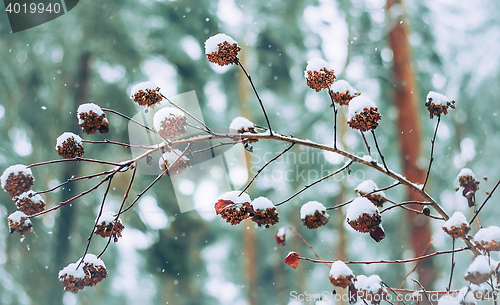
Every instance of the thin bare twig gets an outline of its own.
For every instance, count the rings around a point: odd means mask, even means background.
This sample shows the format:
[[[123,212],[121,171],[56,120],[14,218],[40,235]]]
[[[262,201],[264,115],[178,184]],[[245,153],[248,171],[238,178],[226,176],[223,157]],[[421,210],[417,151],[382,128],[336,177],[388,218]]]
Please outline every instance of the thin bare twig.
[[[480,207],[469,222],[469,225],[471,225],[474,220],[477,216],[488,201],[491,197],[497,188],[500,184],[500,180],[499,180],[494,187]]]
[[[205,132],[211,133],[211,129],[203,122],[187,111],[185,110],[181,107],[173,102],[168,98],[162,94],[161,93],[162,98],[166,99],[169,103],[175,107],[180,110],[187,115],[197,122],[205,128],[206,128]]]
[[[430,174],[431,168],[432,162],[433,164],[434,157],[433,157],[435,141],[439,125],[441,117],[439,114],[433,137],[431,141],[431,152],[429,164],[424,183],[422,187],[422,190],[424,190],[428,180]]]
[[[364,141],[366,147],[368,151],[368,153],[371,157],[371,150],[369,145],[365,137],[363,132],[361,130],[360,132]]]
[[[261,99],[260,98],[252,80],[250,75],[249,75],[244,67],[241,62],[241,61],[238,60],[238,65],[239,65],[249,81],[258,100],[264,115],[270,132],[270,135],[272,138],[273,134],[269,120]]]
[[[382,160],[384,167],[385,168],[388,173],[389,171],[389,170],[386,164],[385,159],[379,148],[375,133],[374,129],[372,129],[371,132],[372,133],[376,148]]]
[[[453,276],[454,266],[455,268],[454,253],[456,252],[452,252],[452,259],[451,270],[449,282],[447,289],[447,291],[450,291],[451,287],[452,280]],[[453,236],[452,241],[452,249],[454,249],[455,245],[455,239]]]
[[[326,210],[334,210],[340,208],[349,204],[354,200],[352,199],[344,203],[336,205],[332,207],[327,207]]]
[[[406,280],[410,274],[414,272],[422,260],[418,260],[420,261],[417,261],[413,268],[407,274],[402,281],[401,286],[401,288],[403,288],[405,284]],[[424,250],[420,255],[421,256],[425,255],[425,254],[432,245],[432,241],[430,241],[427,246]]]
[[[406,305],[402,298],[399,298],[398,295],[395,290],[386,284],[387,283],[382,282],[381,284],[383,285],[392,292],[393,292],[396,297],[396,299],[398,302],[399,303],[400,301],[404,304],[402,305]],[[385,300],[388,302],[390,301]]]
[[[287,199],[277,204],[274,205],[277,206],[278,206],[283,204],[289,201],[301,193],[306,190],[310,187],[331,177],[341,172],[350,166],[353,162],[354,161],[351,161],[345,164],[345,165],[336,171],[330,174],[319,179],[312,183],[307,185],[302,189]]]
[[[95,163],[107,165],[120,166],[123,164],[119,163],[118,163],[100,160],[87,158],[75,157],[76,158],[71,158],[54,160],[41,162],[32,164],[27,166],[29,168],[38,167],[36,166],[46,165],[64,162],[79,162],[81,161]]]
[[[384,209],[379,213],[383,213],[394,208],[402,206],[411,204],[426,205],[433,205],[433,203],[432,202],[428,202],[412,201],[407,201],[399,203],[398,203]]]
[[[296,143],[292,143],[291,145],[284,150],[269,161],[261,168],[260,168],[251,180],[244,189],[240,192],[239,196],[241,196],[250,186],[261,172],[269,165],[291,149],[292,149],[295,144]]]
[[[328,91],[328,93],[330,97],[332,102],[332,106],[334,111],[334,144],[333,146],[336,150],[337,146],[337,113],[338,111],[335,105],[335,102],[333,98],[333,93],[329,86]]]
[[[106,139],[102,141],[81,140],[85,143],[96,144],[112,144],[122,146],[129,148],[134,148],[149,149],[153,148],[151,146],[135,145],[125,143],[114,141],[108,140],[110,139]]]
[[[116,168],[113,172],[109,174],[97,184],[93,187],[63,202],[62,202],[58,205],[51,208],[32,215],[29,215],[26,217],[31,218],[37,217],[39,216],[53,211],[58,209],[75,200],[95,190],[108,180],[115,174],[120,170],[120,168]]]
[[[89,179],[100,176],[109,174],[113,172],[115,170],[113,169],[111,170],[110,170],[98,173],[74,178],[70,178],[64,182],[57,185],[49,189],[44,191],[39,191],[35,193],[37,194],[41,194],[51,192],[71,182],[87,179]]]
[[[99,220],[102,214],[105,201],[108,193],[110,189],[110,186],[112,181],[112,177],[108,180],[108,184],[101,203],[99,212],[89,237],[88,236],[86,248],[82,257],[76,269],[78,269],[83,262],[83,259],[88,252],[88,251],[95,229],[99,223]]]
[[[442,251],[437,251],[433,253],[409,259],[393,260],[389,260],[367,261],[347,261],[343,263],[347,264],[363,264],[367,265],[374,264],[396,264],[413,262],[440,255],[453,253],[465,251],[470,249],[467,247],[458,248],[458,249]],[[298,257],[301,259],[309,261],[316,263],[332,263],[335,261],[321,260],[316,260],[304,257]]]
[[[130,192],[131,187],[132,187],[135,176],[137,170],[137,166],[135,166],[130,181],[123,199],[118,213],[117,214],[114,220],[112,230],[111,228],[111,233],[109,237],[106,245],[102,251],[97,257],[99,258],[103,255],[110,243],[112,238],[114,237],[113,234],[115,231],[118,220],[122,212],[125,203],[127,199]]]
[[[296,231],[291,227],[288,228],[292,231],[292,233],[301,239],[303,243],[307,245],[318,259],[321,260],[323,260],[317,253],[313,247]],[[327,262],[323,263],[329,267],[331,267]]]

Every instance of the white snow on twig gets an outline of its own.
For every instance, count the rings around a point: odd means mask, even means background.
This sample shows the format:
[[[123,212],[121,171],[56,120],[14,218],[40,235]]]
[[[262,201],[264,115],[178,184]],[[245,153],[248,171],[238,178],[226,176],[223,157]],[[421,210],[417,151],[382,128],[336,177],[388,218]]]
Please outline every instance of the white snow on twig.
[[[22,164],[17,164],[15,165],[9,166],[3,173],[0,178],[2,188],[4,188],[6,184],[6,182],[10,174],[12,173],[17,176],[19,172],[22,172],[25,176],[29,175],[33,176],[31,169]]]
[[[349,276],[353,276],[353,272],[343,261],[339,260],[336,260],[332,265],[329,274],[331,276],[334,278],[338,278],[340,276],[346,277]]]
[[[141,82],[133,86],[132,86],[130,94],[132,99],[134,95],[140,91],[146,92],[147,89],[152,90],[154,90],[159,87],[158,86],[151,82],[147,81],[145,82]]]
[[[456,211],[444,224],[443,227],[444,227],[448,230],[452,230],[451,226],[452,227],[453,226],[456,228],[461,228],[462,224],[463,223],[468,224],[468,222],[465,216],[462,212],[460,212]]]
[[[68,140],[69,138],[73,137],[74,141],[78,144],[81,144],[82,142],[82,138],[79,136],[71,132],[65,132],[59,136],[56,141],[55,151],[56,149],[57,151],[59,146],[62,147],[64,142]]]
[[[213,52],[218,51],[219,47],[217,46],[225,41],[226,41],[231,45],[237,42],[229,36],[223,33],[219,33],[215,35],[208,38],[205,42],[205,54],[210,54]]]
[[[462,176],[470,176],[474,179],[475,179],[475,175],[473,171],[471,169],[467,168],[462,168],[457,176],[457,179]]]
[[[307,215],[314,215],[317,210],[321,213],[325,212],[326,214],[326,207],[321,203],[317,201],[310,201],[301,206],[300,215],[301,219],[305,219]]]
[[[430,98],[431,100],[432,98],[432,103],[442,105],[444,106],[448,104],[449,101],[451,100],[444,95],[433,91],[430,91],[426,98],[428,102]]]
[[[264,210],[273,208],[275,207],[271,200],[270,200],[267,198],[261,196],[253,200],[251,204],[255,210],[259,209],[260,211],[264,211]]]
[[[362,182],[355,188],[356,191],[365,193],[366,194],[370,193],[378,189],[378,187],[374,181],[372,180],[366,180]],[[379,195],[383,197],[385,197],[385,193],[383,191],[379,191],[372,194],[373,195]]]
[[[498,263],[490,258],[484,255],[478,255],[474,260],[469,266],[466,271],[465,276],[475,273],[483,274],[487,275],[494,271]]]
[[[165,107],[160,109],[154,114],[153,121],[153,125],[154,127],[158,132],[161,128],[161,122],[163,122],[166,118],[170,118],[171,116],[180,117],[185,117],[185,116],[184,112],[183,112],[177,108],[173,107]]]
[[[362,95],[354,97],[349,103],[348,106],[348,121],[349,121],[357,115],[363,112],[365,108],[377,108],[376,104],[370,99],[365,96]]]
[[[166,161],[168,166],[171,166],[182,154],[183,153],[179,150],[177,149],[173,149],[169,152],[165,152],[159,159],[159,166],[161,170],[165,170],[166,168],[164,162]],[[188,161],[190,160],[186,156],[182,156],[181,160]]]
[[[356,198],[350,203],[346,213],[346,217],[348,221],[352,221],[357,219],[362,215],[366,213],[367,214],[371,216],[379,213],[378,209],[377,208],[371,201],[364,197],[359,197],[357,198]]]
[[[332,92],[341,93],[346,93],[348,90],[350,94],[353,94],[359,92],[354,88],[345,80],[337,80],[330,86],[330,90],[331,88]]]
[[[236,130],[236,131],[242,128],[245,129],[247,129],[251,127],[255,127],[254,123],[244,117],[236,117],[231,123],[229,127],[229,129]]]
[[[234,202],[232,203],[237,204],[250,203],[253,201],[249,198],[251,197],[246,193],[245,192],[240,196],[238,195],[242,192],[240,191],[232,191],[225,193],[218,198],[218,200],[222,200]]]
[[[32,202],[37,203],[43,202],[43,198],[38,194],[35,192],[31,190],[28,191],[23,193],[17,196],[18,200],[25,199],[30,199]]]
[[[30,219],[28,218],[26,214],[21,211],[16,211],[9,215],[8,218],[10,220],[14,223],[16,223],[20,224],[23,217],[25,219],[23,226],[25,227],[28,227],[31,223]]]
[[[81,119],[80,116],[81,113],[85,113],[89,114],[90,112],[91,111],[95,113],[96,115],[100,116],[104,114],[100,106],[97,105],[93,103],[80,104],[77,110],[77,117],[79,121],[79,124],[81,124],[85,121]]]
[[[308,75],[307,71],[315,71],[319,72],[322,68],[327,68],[325,69],[331,70],[330,66],[327,62],[320,58],[312,58],[307,61],[306,71],[305,69],[304,74],[304,76],[307,80],[308,77]]]
[[[100,217],[99,218],[99,224],[103,222],[107,223],[111,223],[115,221],[116,215],[116,213],[111,211],[104,211]]]
[[[486,228],[482,228],[475,234],[474,239],[475,242],[482,243],[480,242],[488,243],[493,241],[500,242],[500,227],[496,226],[491,226]]]

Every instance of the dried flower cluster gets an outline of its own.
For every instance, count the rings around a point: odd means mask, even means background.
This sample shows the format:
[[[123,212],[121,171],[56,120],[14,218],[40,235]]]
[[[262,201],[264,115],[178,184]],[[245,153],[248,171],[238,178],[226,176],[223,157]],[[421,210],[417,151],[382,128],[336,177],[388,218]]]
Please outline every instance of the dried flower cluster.
[[[150,108],[153,108],[162,101],[163,97],[160,92],[160,88],[154,84],[150,82],[143,82],[137,84],[132,87],[131,92],[131,99],[136,103],[141,106],[146,106]]]
[[[187,119],[183,112],[177,108],[169,107],[164,107],[155,113],[153,120],[154,126],[160,136],[165,139],[171,139],[186,134]]]
[[[32,215],[40,212],[44,210],[45,203],[41,196],[30,190],[19,195],[13,198],[19,210],[28,215]]]
[[[166,174],[169,176],[180,174],[189,168],[190,160],[186,156],[182,156],[182,151],[175,149],[164,153],[159,159],[159,167],[162,171],[166,171]]]
[[[0,179],[2,188],[12,197],[19,195],[22,193],[30,190],[34,183],[34,178],[31,170],[27,166],[20,164],[9,166],[5,171],[4,171]]]
[[[109,123],[104,113],[101,108],[97,105],[92,103],[87,103],[79,106],[77,110],[77,117],[79,121],[79,124],[82,129],[82,131],[88,134],[94,134],[98,131],[102,134],[107,134],[109,130]]]
[[[329,216],[326,212],[326,207],[322,204],[316,201],[309,201],[301,207],[300,216],[304,225],[305,226],[310,229],[314,229],[318,228],[327,224],[329,220]]]
[[[94,230],[94,233],[101,236],[106,238],[111,237],[116,243],[118,240],[118,238],[122,236],[122,232],[124,227],[120,219],[115,220],[114,213],[110,212],[105,212],[101,217]]]
[[[84,149],[82,145],[82,140],[77,134],[66,132],[57,138],[57,143],[55,148],[59,154],[64,158],[69,158],[82,157],[84,154]]]
[[[323,89],[327,89],[333,84],[336,77],[333,70],[329,68],[329,65],[323,60],[319,58],[311,58],[308,62],[306,69],[304,72],[304,76],[306,80],[308,86],[318,92]]]
[[[207,57],[210,62],[215,63],[221,66],[233,64],[238,64],[238,54],[241,49],[238,45],[237,42],[227,35],[222,33],[219,33],[207,39],[205,43],[205,53]]]
[[[431,90],[427,96],[425,105],[429,112],[429,116],[431,119],[435,116],[439,116],[442,114],[446,115],[448,112],[448,108],[455,109],[455,100],[450,101],[447,97],[441,94],[432,91]]]
[[[378,127],[378,122],[381,118],[380,114],[377,107],[372,107],[370,108],[364,108],[363,112],[357,114],[348,121],[348,125],[352,128],[359,130],[362,132],[370,131]]]
[[[92,254],[88,254],[83,258],[81,258],[78,262],[69,264],[59,272],[59,280],[61,281],[65,291],[76,293],[88,286],[94,286],[107,277],[107,270],[102,260]]]
[[[16,211],[8,216],[8,220],[10,231],[11,234],[17,231],[18,232],[22,234],[29,232],[32,230],[32,224],[26,214],[21,211]]]

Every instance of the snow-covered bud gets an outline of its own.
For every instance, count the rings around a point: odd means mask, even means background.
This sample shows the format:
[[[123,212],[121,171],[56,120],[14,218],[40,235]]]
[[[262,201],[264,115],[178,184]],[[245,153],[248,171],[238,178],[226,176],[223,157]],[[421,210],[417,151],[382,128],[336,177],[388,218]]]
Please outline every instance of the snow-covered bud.
[[[82,145],[82,138],[74,133],[69,132],[65,132],[57,138],[56,143],[55,149],[58,153],[60,155],[64,158],[69,158],[82,157],[84,154],[84,149]]]
[[[8,220],[10,231],[11,234],[17,231],[23,234],[27,232],[30,232],[32,228],[32,224],[30,220],[25,213],[24,213],[20,211],[16,211],[8,216]]]
[[[65,291],[76,293],[87,286],[94,286],[105,278],[107,277],[107,271],[103,261],[93,254],[86,254],[84,258],[82,258],[76,262],[68,265],[61,270],[58,275],[59,280],[61,281]]]
[[[31,169],[21,164],[17,164],[9,167],[4,171],[0,178],[2,188],[12,196],[16,196],[31,189],[34,183],[34,178]]]
[[[113,212],[109,211],[107,212],[103,212],[101,216],[98,220],[98,222],[94,230],[94,233],[103,237],[112,237],[115,243],[117,242],[119,237],[121,237],[124,226],[119,218],[115,222],[115,216]]]
[[[160,92],[160,88],[151,82],[142,82],[135,85],[131,88],[131,99],[136,103],[141,106],[145,106],[153,108],[160,103],[163,98]]]
[[[229,223],[233,225],[239,224],[240,222],[249,217],[254,215],[254,211],[251,202],[252,202],[249,195],[245,193],[240,194],[240,191],[232,191],[224,194],[219,197],[215,205],[216,214],[219,215]]]
[[[80,105],[77,110],[77,117],[79,121],[79,126],[81,126],[83,131],[88,134],[94,134],[98,131],[102,134],[107,134],[109,130],[109,123],[105,116],[104,112],[102,111],[101,107],[93,103],[86,103]]]
[[[466,218],[463,213],[459,212],[456,212],[444,223],[443,230],[452,237],[454,238],[461,237],[465,237],[470,230],[471,229]]]
[[[254,212],[254,214],[251,219],[256,223],[257,223],[259,227],[263,225],[267,228],[271,225],[277,224],[279,221],[279,217],[277,211],[276,213],[276,208],[272,202],[268,198],[262,197],[258,197],[252,201],[252,205]]]
[[[337,287],[346,288],[351,284],[354,277],[354,275],[352,271],[343,261],[337,260],[332,265],[329,274],[329,278],[332,284]]]
[[[378,209],[371,201],[366,198],[362,197],[358,197],[351,202],[348,207],[346,215],[346,219],[349,225],[354,229],[359,232],[365,233],[369,233],[372,238],[378,242],[382,240],[385,236],[381,223],[382,219]]]
[[[500,251],[500,228],[496,226],[491,226],[486,228],[482,228],[475,234],[474,238],[474,242],[477,248],[482,251],[487,252],[496,251]]]
[[[472,283],[477,285],[485,282],[489,280],[491,276],[494,272],[498,263],[487,256],[483,255],[478,255],[474,260],[469,266],[465,272],[464,279]]]
[[[318,201],[309,201],[301,207],[300,212],[300,216],[304,225],[310,229],[315,229],[322,226],[327,224],[329,220],[329,216],[326,212],[326,207]]]
[[[355,188],[355,193],[357,193],[363,197],[364,197],[370,200],[374,205],[378,207],[382,207],[383,205],[387,200],[385,197],[385,193],[383,191],[379,191],[374,193],[371,193],[379,188],[373,180],[366,180],[362,182]]]
[[[233,64],[238,64],[238,53],[241,49],[238,45],[236,41],[229,36],[223,33],[219,33],[209,38],[205,42],[205,53],[207,57],[210,62],[215,63],[221,66]]]
[[[355,286],[358,291],[358,296],[362,299],[370,302],[375,305],[380,304],[380,302],[388,297],[387,288],[383,286],[381,278],[377,275],[372,275],[368,277],[362,275],[356,276]]]
[[[439,93],[433,92],[435,91],[430,91],[427,96],[425,105],[429,112],[429,116],[431,119],[435,116],[439,116],[442,114],[447,114],[449,107],[455,109],[455,101],[449,99],[445,96]]]
[[[359,130],[362,132],[373,130],[378,127],[378,123],[381,118],[381,116],[375,103],[370,99],[361,95],[353,98],[350,102],[348,106],[348,124],[351,128]]]
[[[307,85],[318,92],[322,89],[325,89],[332,85],[336,77],[334,73],[333,69],[331,69],[327,62],[320,58],[311,58],[307,63],[306,69],[304,72],[304,76],[307,82]]]
[[[30,190],[19,195],[13,198],[19,210],[23,212],[27,215],[32,215],[43,211],[45,206],[45,202],[40,195],[35,193],[34,191]]]
[[[171,107],[164,107],[155,113],[153,120],[153,124],[158,133],[162,138],[167,139],[171,139],[186,134],[187,119],[183,112],[177,108]]]
[[[167,170],[166,174],[170,176],[176,175],[181,173],[189,168],[189,160],[186,156],[182,156],[182,158],[178,158],[183,154],[180,150],[174,149],[169,152],[164,153],[159,159],[159,168],[163,171]]]
[[[331,88],[330,94],[334,102],[342,106],[343,105],[348,105],[352,98],[356,96],[360,95],[360,93],[350,85],[347,81],[343,80],[337,80],[331,85],[330,90]]]

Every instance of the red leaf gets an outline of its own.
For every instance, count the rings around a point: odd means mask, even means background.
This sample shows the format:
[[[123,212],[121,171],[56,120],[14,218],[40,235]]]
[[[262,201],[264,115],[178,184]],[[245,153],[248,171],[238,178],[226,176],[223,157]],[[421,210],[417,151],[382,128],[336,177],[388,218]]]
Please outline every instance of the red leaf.
[[[299,263],[299,256],[295,251],[294,253],[293,251],[289,253],[285,259],[285,263],[289,265],[295,269],[296,269]]]
[[[222,200],[218,200],[218,201],[215,205],[216,214],[219,215],[226,206],[234,204],[232,201]]]
[[[377,242],[379,242],[383,239],[385,238],[385,233],[382,227],[380,226],[376,226],[378,227],[374,230],[370,232],[370,236]]]
[[[280,246],[285,246],[286,242],[286,231],[285,227],[283,227],[279,229],[275,236],[277,244]]]

